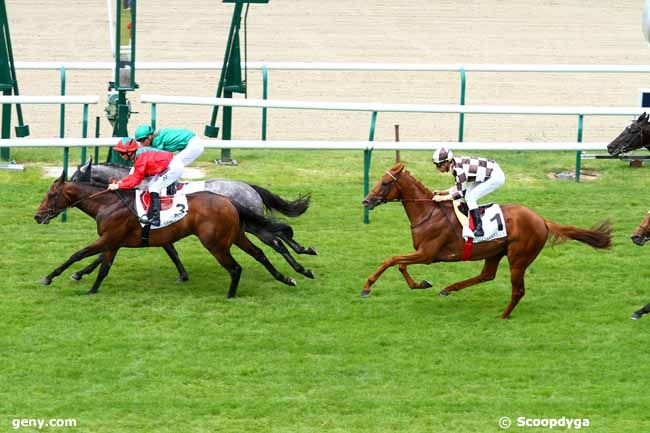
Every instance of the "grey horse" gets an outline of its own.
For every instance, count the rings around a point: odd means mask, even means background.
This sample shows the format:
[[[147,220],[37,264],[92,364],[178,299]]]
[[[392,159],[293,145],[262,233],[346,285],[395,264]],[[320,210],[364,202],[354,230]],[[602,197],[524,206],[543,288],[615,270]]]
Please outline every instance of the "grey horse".
[[[310,195],[304,195],[293,201],[288,201],[264,188],[241,181],[222,179],[213,179],[205,182],[206,191],[208,191],[225,196],[241,205],[255,214],[263,216],[274,210],[279,212],[286,216],[295,217],[302,215],[308,208],[310,203]],[[277,234],[253,225],[246,225],[246,231],[254,235],[283,256],[295,271],[309,278],[314,278],[313,272],[296,261],[284,245],[285,242],[298,254],[318,255],[317,250],[313,247],[304,247],[294,240],[292,230],[287,233]],[[129,168],[111,163],[93,165],[91,158],[84,164],[80,165],[70,178],[71,181],[88,182],[101,186],[106,186],[114,179],[120,179],[129,174]],[[179,280],[184,281],[188,280],[188,275],[173,244],[163,247],[179,272]],[[101,262],[101,256],[96,261],[71,276],[73,280],[80,280],[83,276],[92,272]]]

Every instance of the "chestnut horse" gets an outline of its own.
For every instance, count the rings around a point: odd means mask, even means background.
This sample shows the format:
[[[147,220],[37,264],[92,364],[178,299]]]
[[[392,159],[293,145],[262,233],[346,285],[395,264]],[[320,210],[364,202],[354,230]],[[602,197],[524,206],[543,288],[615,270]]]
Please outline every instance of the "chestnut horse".
[[[634,231],[630,239],[638,246],[643,246],[650,238],[650,212],[647,212],[640,224]],[[630,318],[635,321],[645,314],[650,313],[650,303],[640,309],[634,312]]]
[[[141,247],[141,227],[135,212],[134,190],[111,192],[86,183],[66,182],[63,173],[49,188],[34,217],[39,224],[46,224],[68,207],[76,207],[96,220],[99,239],[73,254],[68,260],[45,277],[42,282],[47,285],[72,264],[87,257],[100,254],[102,259],[101,267],[95,282],[88,293],[93,294],[97,292],[101,283],[108,273],[120,247],[135,248]],[[296,285],[295,280],[285,277],[276,270],[261,250],[249,241],[244,232],[244,224],[264,225],[269,231],[276,233],[289,229],[286,225],[272,222],[251,212],[222,196],[207,192],[187,195],[189,211],[186,216],[170,226],[150,231],[148,246],[166,246],[192,234],[196,235],[204,246],[230,274],[231,280],[227,297],[235,297],[242,269],[232,256],[229,249],[233,243],[257,260],[278,280],[288,285]]]
[[[371,292],[371,287],[388,267],[398,265],[400,271],[411,289],[422,289],[432,287],[426,280],[416,284],[407,271],[407,265],[460,261],[464,243],[461,233],[462,227],[455,216],[452,201],[434,201],[432,192],[405,170],[403,164],[397,164],[386,172],[363,201],[365,208],[372,209],[382,202],[401,201],[411,224],[411,235],[416,252],[389,258],[368,278],[361,293],[363,298]],[[510,266],[512,292],[509,305],[501,315],[502,320],[507,318],[525,293],[524,281],[525,271],[537,256],[551,235],[557,242],[572,238],[596,248],[607,248],[611,246],[611,227],[606,221],[591,230],[557,224],[546,220],[529,209],[519,205],[503,205],[502,209],[508,233],[507,237],[477,244],[473,248],[469,261],[485,260],[484,268],[478,276],[452,284],[441,291],[440,295],[444,296],[476,284],[494,279],[501,259],[507,255]]]

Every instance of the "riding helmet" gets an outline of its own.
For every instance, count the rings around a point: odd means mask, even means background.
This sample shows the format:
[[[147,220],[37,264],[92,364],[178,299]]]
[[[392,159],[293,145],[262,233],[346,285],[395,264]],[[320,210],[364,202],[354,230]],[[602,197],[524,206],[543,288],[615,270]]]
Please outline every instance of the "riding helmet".
[[[124,153],[135,152],[139,148],[139,144],[132,138],[127,137],[121,139],[119,143],[115,146],[113,150],[120,153]]]
[[[148,137],[149,135],[154,133],[154,129],[149,125],[143,124],[137,127],[135,131],[135,140],[138,141]]]
[[[449,161],[453,159],[453,153],[451,150],[444,147],[437,148],[434,152],[432,157],[433,163],[438,164],[443,163],[441,162]]]

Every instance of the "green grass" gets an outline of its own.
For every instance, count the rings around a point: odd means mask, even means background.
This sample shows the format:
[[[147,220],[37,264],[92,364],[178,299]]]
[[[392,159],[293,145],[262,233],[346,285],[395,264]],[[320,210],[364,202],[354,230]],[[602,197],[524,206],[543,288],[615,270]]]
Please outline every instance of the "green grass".
[[[574,153],[493,153],[506,172],[507,185],[489,198],[500,203],[522,203],[555,222],[586,227],[610,217],[616,230],[613,249],[599,252],[576,242],[546,248],[527,272],[527,293],[509,321],[497,320],[510,298],[508,268],[505,259],[495,280],[443,298],[436,294],[442,287],[480,272],[481,262],[413,266],[414,278],[432,281],[434,289],[411,292],[396,269],[389,269],[376,284],[370,299],[358,298],[365,278],[387,257],[412,250],[408,223],[400,204],[387,204],[371,212],[371,225],[362,225],[362,154],[349,152],[234,151],[240,167],[212,167],[206,154],[200,163],[212,177],[230,177],[259,184],[287,198],[311,190],[314,202],[306,215],[291,221],[299,242],[319,248],[320,257],[302,256],[298,260],[317,274],[314,281],[295,274],[277,253],[264,249],[279,270],[299,280],[295,289],[277,283],[264,269],[239,250],[233,252],[244,268],[237,299],[225,300],[229,277],[194,237],[176,244],[191,277],[185,284],[176,283],[176,271],[161,249],[121,250],[97,297],[84,295],[95,276],[78,283],[67,278],[77,265],[46,287],[38,280],[95,237],[94,221],[73,209],[66,224],[37,225],[32,217],[52,180],[41,177],[41,165],[55,165],[60,152],[13,152],[18,161],[39,160],[22,173],[0,172],[1,269],[0,314],[0,432],[10,431],[13,418],[76,418],[78,425],[75,429],[53,428],[45,431],[106,432],[495,432],[501,416],[537,418],[590,418],[589,432],[638,432],[650,430],[647,390],[650,318],[635,322],[627,320],[632,311],[650,301],[648,250],[634,246],[627,237],[650,207],[647,192],[648,168],[632,169],[616,161],[588,161],[585,168],[599,171],[600,179],[579,184],[548,179],[546,173],[573,169]],[[426,152],[401,152],[409,170],[434,190],[450,185],[452,177],[435,172]],[[372,183],[392,164],[393,152],[379,152],[373,156]],[[548,429],[512,427],[509,431],[544,431]]]

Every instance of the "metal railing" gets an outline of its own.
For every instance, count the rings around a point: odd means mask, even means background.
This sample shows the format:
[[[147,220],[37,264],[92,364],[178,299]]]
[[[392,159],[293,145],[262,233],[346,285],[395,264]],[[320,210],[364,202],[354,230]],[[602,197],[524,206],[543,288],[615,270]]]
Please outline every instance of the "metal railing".
[[[318,150],[351,150],[364,151],[364,196],[368,194],[369,188],[369,175],[371,154],[373,150],[419,150],[430,151],[434,148],[443,146],[457,150],[514,150],[537,151],[568,151],[605,150],[607,144],[603,142],[593,142],[589,143],[579,142],[390,142],[362,141],[275,141],[253,140],[226,140],[200,139],[200,143],[206,148],[220,149],[225,148],[248,149]],[[0,146],[23,147],[71,147],[94,146],[114,146],[116,138],[95,138],[35,139],[21,138],[0,140]],[[369,223],[369,212],[364,208],[363,219],[364,223]],[[64,166],[64,172],[67,173],[67,166]]]
[[[416,64],[343,62],[249,62],[246,64],[242,63],[242,68],[262,71],[262,97],[267,100],[268,90],[268,71],[276,70],[293,71],[312,71],[421,72],[459,72],[459,105],[465,105],[467,89],[467,73],[582,73],[650,73],[650,65],[590,65],[582,64],[572,65],[528,64]],[[60,70],[62,90],[65,86],[66,70],[113,70],[114,62],[16,62],[16,69],[33,70]],[[209,70],[213,71],[220,70],[222,63],[216,62],[136,62],[136,70]],[[464,141],[464,113],[459,113],[458,142]],[[262,140],[266,139],[267,123],[267,108],[262,108]]]

